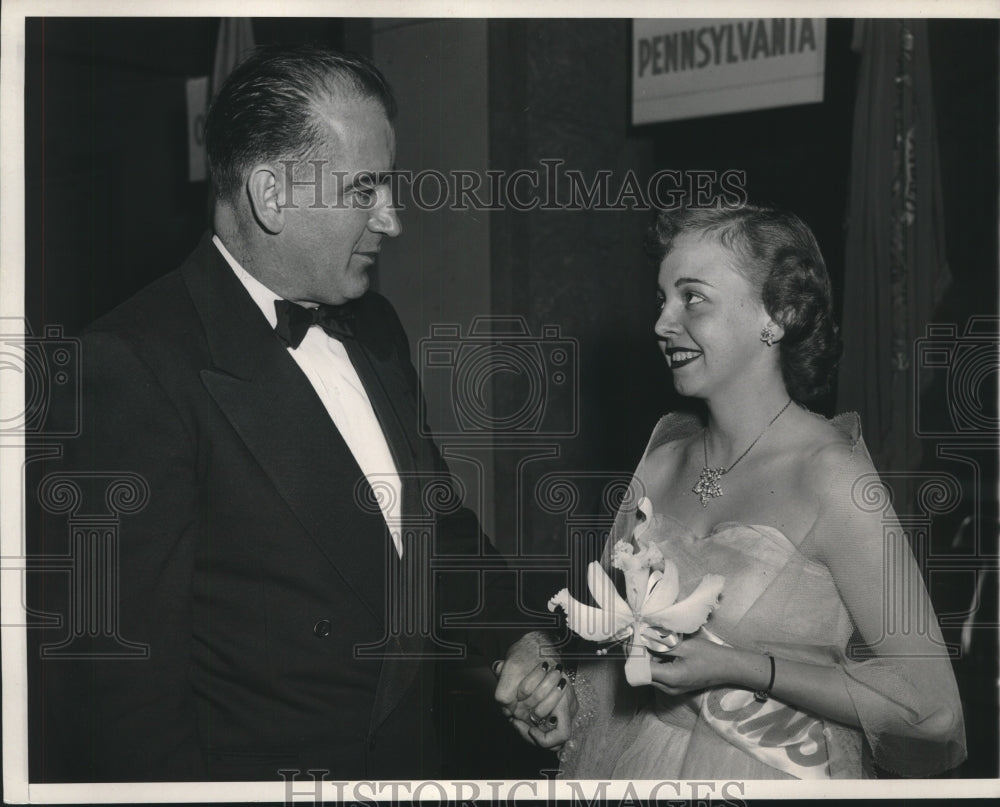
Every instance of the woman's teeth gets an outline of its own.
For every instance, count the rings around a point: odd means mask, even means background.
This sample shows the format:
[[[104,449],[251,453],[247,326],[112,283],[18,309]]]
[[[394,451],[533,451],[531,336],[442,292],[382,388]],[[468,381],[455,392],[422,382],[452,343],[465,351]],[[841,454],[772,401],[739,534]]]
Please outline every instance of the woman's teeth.
[[[672,368],[680,367],[700,356],[700,352],[696,351],[680,350],[674,351],[667,354],[668,365]]]

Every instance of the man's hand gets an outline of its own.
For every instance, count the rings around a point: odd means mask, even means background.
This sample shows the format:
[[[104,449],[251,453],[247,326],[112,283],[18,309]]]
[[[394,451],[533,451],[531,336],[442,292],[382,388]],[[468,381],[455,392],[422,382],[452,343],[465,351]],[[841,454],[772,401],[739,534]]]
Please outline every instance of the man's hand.
[[[572,686],[565,675],[555,650],[541,633],[529,633],[511,647],[505,660],[494,663],[494,673],[499,677],[495,698],[501,705],[501,709],[518,732],[526,741],[547,749],[558,750],[569,737],[572,721],[578,707]]]

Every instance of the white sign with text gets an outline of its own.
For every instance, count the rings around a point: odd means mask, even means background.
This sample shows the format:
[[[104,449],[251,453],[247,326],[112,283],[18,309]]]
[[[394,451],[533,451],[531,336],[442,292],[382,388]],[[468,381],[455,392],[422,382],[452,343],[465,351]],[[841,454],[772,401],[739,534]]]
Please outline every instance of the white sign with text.
[[[635,19],[633,25],[632,96],[632,123],[639,124],[823,101],[825,45],[825,21],[821,19]]]

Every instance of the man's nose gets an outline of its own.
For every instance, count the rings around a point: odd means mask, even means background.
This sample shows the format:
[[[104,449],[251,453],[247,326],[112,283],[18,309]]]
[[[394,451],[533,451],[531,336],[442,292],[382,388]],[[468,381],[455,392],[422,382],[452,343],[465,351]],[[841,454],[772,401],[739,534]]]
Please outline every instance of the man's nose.
[[[403,230],[391,196],[376,206],[373,210],[369,222],[369,227],[372,231],[377,232],[389,237],[398,237]]]

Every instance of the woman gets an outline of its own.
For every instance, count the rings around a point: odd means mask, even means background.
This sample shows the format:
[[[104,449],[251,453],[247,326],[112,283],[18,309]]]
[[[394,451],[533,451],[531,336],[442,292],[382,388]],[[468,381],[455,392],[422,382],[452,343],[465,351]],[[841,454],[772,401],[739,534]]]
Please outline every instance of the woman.
[[[854,414],[826,420],[802,406],[828,389],[839,351],[826,268],[813,235],[796,216],[771,209],[747,206],[735,209],[662,212],[654,230],[659,269],[659,317],[654,328],[680,394],[702,401],[704,416],[670,414],[656,426],[608,545],[629,540],[644,517],[634,504],[646,496],[653,511],[642,531],[644,545],[653,544],[679,571],[681,598],[709,573],[725,577],[720,601],[703,629],[680,640],[647,631],[660,651],[650,657],[652,686],[629,687],[615,653],[580,664],[573,690],[580,704],[570,738],[561,752],[563,774],[571,778],[705,778],[709,779],[860,778],[880,768],[894,775],[927,776],[955,766],[965,757],[964,725],[953,673],[920,574],[888,503],[871,498],[878,483]],[[533,721],[545,719],[558,697],[552,690],[556,674],[539,670],[524,681]]]

